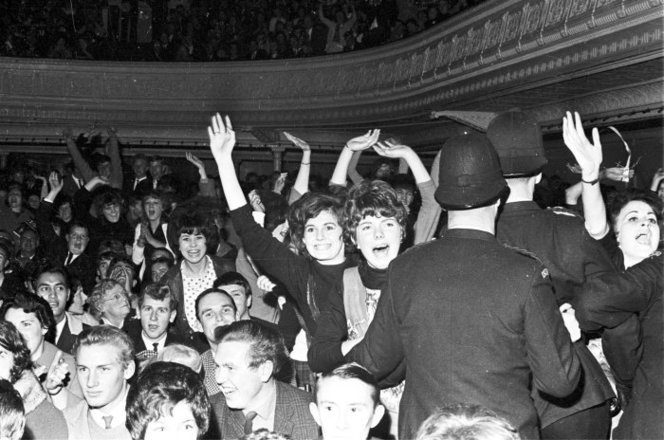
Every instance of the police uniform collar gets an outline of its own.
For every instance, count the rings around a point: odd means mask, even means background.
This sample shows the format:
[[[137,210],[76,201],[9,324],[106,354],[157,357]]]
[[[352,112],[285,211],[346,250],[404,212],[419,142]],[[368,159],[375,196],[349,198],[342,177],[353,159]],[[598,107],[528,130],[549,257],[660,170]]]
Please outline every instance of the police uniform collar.
[[[488,241],[495,241],[495,236],[489,232],[473,229],[453,228],[455,229],[450,229],[445,232],[444,238],[451,238],[472,239],[476,239]]]

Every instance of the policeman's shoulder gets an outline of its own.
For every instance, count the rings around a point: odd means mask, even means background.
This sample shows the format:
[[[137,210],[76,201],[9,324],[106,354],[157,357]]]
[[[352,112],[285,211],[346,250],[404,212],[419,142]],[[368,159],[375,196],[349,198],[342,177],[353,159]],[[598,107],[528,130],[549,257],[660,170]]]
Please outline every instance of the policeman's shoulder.
[[[543,261],[533,252],[526,249],[520,247],[507,244],[503,244],[503,248],[504,247],[522,256],[526,257],[535,261],[538,263],[543,265]]]

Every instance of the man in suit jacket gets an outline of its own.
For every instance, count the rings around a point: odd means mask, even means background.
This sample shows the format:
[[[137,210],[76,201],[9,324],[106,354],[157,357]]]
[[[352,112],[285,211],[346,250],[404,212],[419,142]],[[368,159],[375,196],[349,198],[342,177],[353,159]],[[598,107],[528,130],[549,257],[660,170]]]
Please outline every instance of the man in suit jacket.
[[[318,438],[319,433],[317,424],[309,412],[309,405],[313,398],[310,394],[275,379],[275,374],[289,361],[283,340],[275,330],[261,324],[248,320],[235,322],[219,331],[219,341],[215,356],[217,366],[217,380],[222,392],[212,396],[211,401],[219,426],[221,437],[227,439],[237,439],[257,429],[263,428],[286,435],[295,440]]]
[[[52,310],[56,325],[55,345],[61,350],[72,355],[72,349],[77,336],[85,329],[92,326],[98,325],[98,321],[87,313],[79,315],[75,315],[66,311],[66,308],[70,298],[71,293],[69,279],[67,272],[61,267],[53,266],[44,269],[37,277],[35,283],[35,293],[49,303]]]
[[[174,322],[177,312],[177,300],[168,286],[159,286],[155,284],[149,284],[143,291],[139,297],[138,301],[140,321],[131,321],[141,325],[129,325],[126,330],[134,345],[136,355],[136,359],[139,363],[155,356],[167,346],[173,344],[182,343],[182,339],[176,335],[168,331],[170,324]]]
[[[374,318],[363,340],[348,353],[347,358],[363,365],[380,380],[386,379],[403,361],[406,365],[404,377],[405,383],[399,414],[399,438],[413,438],[419,426],[438,406],[454,403],[466,403],[484,406],[504,417],[517,428],[522,438],[539,438],[537,413],[531,397],[531,390],[535,388],[554,397],[565,397],[575,390],[581,376],[580,364],[560,315],[546,270],[538,261],[502,246],[494,239],[495,221],[500,202],[508,190],[495,151],[484,135],[472,134],[449,139],[441,150],[440,183],[435,195],[439,203],[448,210],[448,231],[443,238],[414,248],[400,256],[389,266],[387,286],[382,292]]]
[[[133,157],[132,164],[133,178],[127,180],[123,186],[124,190],[129,193],[132,192],[141,195],[153,189],[152,177],[148,173],[148,160],[146,156],[142,154],[138,154]]]

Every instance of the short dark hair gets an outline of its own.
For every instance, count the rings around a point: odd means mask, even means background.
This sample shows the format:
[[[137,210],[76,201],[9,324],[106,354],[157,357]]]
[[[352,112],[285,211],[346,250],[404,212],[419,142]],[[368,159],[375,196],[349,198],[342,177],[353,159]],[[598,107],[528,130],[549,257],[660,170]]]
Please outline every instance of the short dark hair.
[[[343,216],[343,205],[341,199],[335,196],[326,194],[308,192],[294,203],[291,206],[288,215],[289,228],[291,241],[300,254],[305,256],[310,257],[306,249],[303,239],[306,222],[310,219],[314,218],[324,211],[329,211],[332,215],[336,217],[341,228]]]
[[[39,270],[33,284],[36,284],[33,286],[36,290],[36,285],[37,281],[42,275],[47,273],[52,274],[58,274],[62,276],[64,281],[65,286],[69,289],[72,287],[71,282],[71,277],[67,270],[63,266],[55,265],[50,265]]]
[[[249,354],[250,358],[249,366],[255,368],[268,361],[272,362],[273,366],[272,377],[278,375],[284,367],[288,366],[289,358],[286,349],[283,336],[277,330],[255,321],[249,320],[241,320],[221,328],[217,340],[219,344],[226,342],[246,342],[250,344]]]
[[[630,189],[617,191],[611,194],[608,198],[608,210],[611,222],[610,226],[613,231],[615,223],[622,208],[632,201],[640,201],[645,203],[652,208],[656,216],[658,223],[662,222],[663,209],[662,202],[657,195],[650,191],[646,191],[638,189],[632,188]]]
[[[206,296],[212,293],[219,293],[226,296],[230,301],[235,311],[237,312],[237,309],[235,303],[230,295],[225,291],[217,287],[213,287],[205,290],[198,295],[195,301],[195,313],[197,318],[200,322],[199,313],[199,305],[201,300]]]
[[[140,199],[141,199],[142,204],[146,204],[144,203],[149,199],[155,199],[159,200],[163,205],[164,202],[162,194],[159,190],[153,189],[151,189],[145,192],[144,192]]]
[[[21,396],[8,380],[0,379],[0,437],[4,439],[13,440],[18,440],[22,438],[24,432],[25,422],[25,410]]]
[[[74,219],[70,222],[68,227],[67,230],[67,235],[71,234],[73,229],[76,228],[81,228],[85,229],[87,234],[89,234],[89,228],[87,224],[79,220]]]
[[[158,361],[150,364],[141,372],[136,385],[130,388],[128,396],[126,409],[127,417],[125,424],[133,439],[143,439],[149,423],[158,420],[165,415],[172,415],[173,407],[182,402],[186,402],[189,406],[199,431],[199,437],[207,432],[210,420],[210,410],[211,406],[203,383],[199,375],[190,368],[177,363]]]
[[[246,278],[241,274],[234,271],[226,272],[214,281],[213,287],[217,288],[221,286],[232,285],[238,285],[244,288],[245,292],[245,296],[248,297],[252,295],[251,287]]]
[[[348,363],[338,367],[333,370],[322,375],[319,381],[328,378],[337,377],[343,379],[358,379],[372,388],[371,396],[375,406],[379,403],[379,388],[378,383],[374,376],[366,369],[362,366],[356,363]]]
[[[157,283],[150,283],[144,287],[141,293],[138,298],[138,305],[140,309],[144,303],[146,295],[156,300],[161,301],[168,299],[169,307],[170,311],[177,310],[178,305],[178,301],[175,295],[172,291],[168,285],[161,285]]]
[[[89,327],[83,330],[78,336],[72,349],[72,354],[76,357],[78,351],[82,346],[103,345],[111,345],[120,349],[120,361],[125,368],[134,361],[134,347],[132,342],[128,335],[123,331],[112,326],[108,325],[97,325],[99,326]]]
[[[190,214],[185,214],[179,217],[176,222],[177,223],[176,236],[177,240],[183,234],[201,234],[209,241],[212,237],[212,232],[208,221],[203,216],[198,213],[192,213]]]
[[[0,319],[0,346],[13,354],[13,365],[10,371],[10,376],[9,380],[14,383],[19,379],[24,371],[32,368],[31,354],[24,339],[14,325],[10,322]]]
[[[48,329],[44,339],[52,341],[55,334],[55,321],[51,307],[45,300],[38,296],[24,291],[16,293],[15,297],[6,299],[0,309],[0,319],[4,320],[6,314],[9,309],[21,309],[25,313],[34,313],[36,317],[39,321],[42,327]]]

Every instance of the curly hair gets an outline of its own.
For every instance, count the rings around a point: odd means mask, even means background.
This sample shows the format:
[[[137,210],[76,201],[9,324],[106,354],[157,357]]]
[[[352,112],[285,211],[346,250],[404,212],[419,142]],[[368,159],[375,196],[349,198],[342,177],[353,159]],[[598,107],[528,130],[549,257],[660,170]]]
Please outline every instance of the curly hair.
[[[124,292],[124,286],[114,279],[106,278],[99,281],[94,287],[89,299],[89,312],[97,319],[101,318],[103,311],[104,295],[109,291],[116,286],[122,287]],[[126,291],[124,295],[128,295]]]
[[[24,371],[32,368],[32,364],[30,352],[24,340],[19,332],[13,324],[4,320],[0,322],[0,347],[8,351],[13,354],[13,365],[10,371],[10,377],[3,379],[8,379],[13,385],[21,376]]]
[[[173,409],[179,402],[185,402],[190,408],[199,431],[199,438],[208,430],[210,419],[210,402],[201,378],[190,368],[177,363],[160,361],[149,364],[139,376],[136,386],[131,387],[128,395],[126,411],[127,415],[126,425],[133,439],[143,439],[149,423],[156,421],[165,416],[172,415]]]
[[[4,319],[6,314],[9,309],[19,309],[26,313],[34,313],[42,328],[48,329],[44,337],[48,341],[53,341],[55,336],[55,321],[52,310],[47,301],[36,295],[24,291],[20,291],[12,298],[6,299],[0,308],[0,319]]]
[[[406,227],[407,217],[407,210],[401,201],[399,201],[396,191],[387,183],[381,180],[376,180],[370,181],[364,180],[350,189],[344,209],[344,217],[345,221],[344,230],[346,238],[348,244],[352,245],[355,237],[357,227],[361,220],[368,216],[383,217],[394,217],[404,231]]]
[[[289,227],[291,242],[298,251],[299,254],[311,258],[303,241],[305,226],[308,220],[316,217],[324,211],[330,212],[336,218],[340,225],[342,224],[343,214],[343,205],[341,200],[336,196],[325,194],[309,192],[292,204],[287,216]]]

